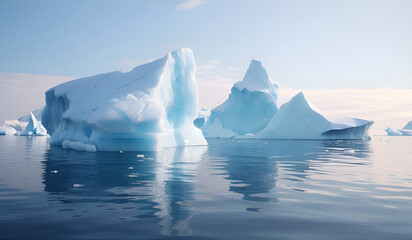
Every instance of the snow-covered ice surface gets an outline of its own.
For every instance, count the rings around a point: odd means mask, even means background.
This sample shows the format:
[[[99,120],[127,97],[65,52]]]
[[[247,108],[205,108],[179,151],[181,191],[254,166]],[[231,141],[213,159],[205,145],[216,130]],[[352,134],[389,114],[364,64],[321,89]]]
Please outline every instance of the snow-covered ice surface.
[[[98,151],[121,151],[157,150],[163,147],[195,145],[203,145],[207,144],[200,130],[194,126],[193,122],[196,118],[198,113],[198,105],[197,86],[195,76],[196,69],[192,51],[188,49],[180,49],[150,63],[139,66],[127,73],[113,72],[74,80],[49,89],[46,93],[46,104],[42,116],[42,122],[51,136],[51,144],[58,145],[79,150],[92,150],[91,145]]]
[[[30,113],[30,115],[28,123],[24,131],[22,132],[18,132],[17,135],[24,136],[30,136],[34,135],[41,136],[45,136],[47,135],[47,131],[44,127],[41,122],[37,121],[37,120],[33,113]]]
[[[384,131],[386,131],[388,135],[397,136],[412,136],[412,121],[411,121],[407,123],[403,129],[388,128]]]
[[[278,109],[277,104],[278,86],[268,75],[265,69],[259,61],[252,60],[250,65],[242,81],[235,83],[231,90],[229,97],[225,102],[211,111],[211,114],[202,130],[205,137],[216,138],[222,138],[241,137],[247,135],[254,134],[265,128],[269,121],[276,113]]]
[[[301,91],[288,102],[282,105],[276,115],[271,120],[267,127],[260,132],[254,135],[255,138],[271,139],[365,139],[369,138],[368,130],[373,123],[374,122],[361,119],[341,117],[334,116],[324,113],[311,104],[305,97]]]

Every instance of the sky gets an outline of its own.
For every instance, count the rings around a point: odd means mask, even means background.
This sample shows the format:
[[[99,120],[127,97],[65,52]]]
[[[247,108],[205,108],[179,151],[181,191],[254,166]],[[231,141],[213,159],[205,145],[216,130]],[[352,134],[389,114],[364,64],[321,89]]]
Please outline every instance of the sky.
[[[286,102],[293,94],[303,90],[314,104],[325,111],[375,120],[376,129],[380,131],[387,125],[402,128],[412,116],[412,41],[412,1],[388,0],[347,0],[343,1],[295,0],[286,1],[264,0],[185,0],[111,1],[99,0],[45,1],[1,0],[0,5],[0,120],[16,118],[44,104],[44,91],[57,84],[73,79],[116,70],[127,71],[138,65],[166,55],[168,51],[184,47],[193,49],[196,61],[200,103],[202,107],[212,108],[225,100],[234,82],[241,80],[251,60],[256,59],[261,61],[271,77],[278,82],[281,88],[280,102]],[[390,113],[383,119],[383,112]]]

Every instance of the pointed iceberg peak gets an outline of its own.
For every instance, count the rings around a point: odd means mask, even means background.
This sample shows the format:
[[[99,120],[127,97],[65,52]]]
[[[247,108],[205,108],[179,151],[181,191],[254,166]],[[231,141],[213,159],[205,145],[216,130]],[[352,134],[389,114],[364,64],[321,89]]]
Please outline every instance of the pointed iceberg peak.
[[[257,91],[262,91],[271,94],[274,99],[277,100],[278,84],[270,78],[266,70],[263,66],[261,62],[256,60],[252,60],[248,69],[242,81],[236,83],[234,86],[240,90],[246,89],[250,92]]]
[[[202,130],[205,136],[211,138],[225,138],[250,136],[260,131],[265,127],[278,110],[277,102],[278,90],[278,86],[268,75],[266,70],[260,61],[252,60],[248,69],[242,81],[235,83],[227,100],[217,107],[213,109]]]
[[[29,115],[29,120],[27,125],[24,131],[22,132],[17,135],[28,136],[34,135],[43,136],[47,135],[47,131],[41,123],[42,122],[37,121],[37,120],[34,114],[31,112]]]
[[[296,108],[310,108],[318,112],[322,112],[318,109],[312,104],[310,102],[306,97],[302,91],[299,92],[299,93],[292,97],[290,101],[284,104],[295,106],[293,107]]]
[[[293,97],[292,98],[291,100],[295,100],[296,102],[296,100],[303,101],[308,101],[305,96],[303,92],[304,91],[301,91]]]
[[[27,126],[25,130],[25,132],[33,131],[36,127],[38,123],[37,120],[32,112],[30,112],[28,125]]]

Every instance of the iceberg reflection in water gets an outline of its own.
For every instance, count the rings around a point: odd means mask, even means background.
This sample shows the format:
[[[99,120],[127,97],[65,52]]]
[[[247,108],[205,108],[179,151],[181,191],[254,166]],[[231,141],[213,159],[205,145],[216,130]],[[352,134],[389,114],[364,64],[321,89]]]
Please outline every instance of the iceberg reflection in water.
[[[74,238],[113,239],[166,239],[184,237],[191,239],[365,239],[410,239],[412,235],[410,216],[412,212],[412,162],[408,160],[412,152],[412,138],[376,137],[369,141],[345,141],[247,140],[221,139],[209,140],[209,146],[194,147],[168,148],[158,152],[107,152],[87,153],[50,147],[48,137],[24,137],[6,136],[0,138],[0,239],[30,238],[35,239],[70,239]]]

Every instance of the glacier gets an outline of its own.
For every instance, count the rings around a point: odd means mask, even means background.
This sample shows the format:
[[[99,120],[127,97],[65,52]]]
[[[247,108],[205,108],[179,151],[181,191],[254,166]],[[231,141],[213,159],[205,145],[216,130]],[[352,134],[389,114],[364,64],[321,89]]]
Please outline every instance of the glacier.
[[[387,128],[385,131],[386,131],[388,135],[395,136],[412,136],[412,121],[411,121],[407,123],[404,128],[400,129],[390,128],[392,127]]]
[[[256,133],[262,130],[276,113],[278,109],[277,105],[278,89],[278,84],[269,77],[267,71],[258,60],[252,60],[248,69],[242,81],[235,83],[227,100],[217,107],[212,110],[205,124],[201,129],[206,138],[228,138],[245,136]]]
[[[181,49],[169,53],[164,57],[146,64],[141,65],[126,73],[118,72],[112,72],[75,80],[58,85],[46,91],[46,105],[43,110],[42,119],[43,124],[51,136],[51,144],[82,151],[147,151],[158,150],[164,147],[199,145],[207,145],[200,129],[196,128],[193,123],[197,116],[198,110],[197,84],[195,76],[196,68],[192,50],[188,49]]]
[[[253,136],[254,138],[267,139],[369,139],[370,137],[368,131],[373,122],[366,120],[354,118],[339,117],[324,113],[308,101],[302,91],[296,95],[288,102],[282,105],[276,115],[271,119],[266,128]]]

